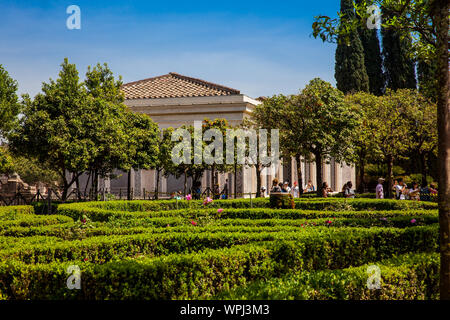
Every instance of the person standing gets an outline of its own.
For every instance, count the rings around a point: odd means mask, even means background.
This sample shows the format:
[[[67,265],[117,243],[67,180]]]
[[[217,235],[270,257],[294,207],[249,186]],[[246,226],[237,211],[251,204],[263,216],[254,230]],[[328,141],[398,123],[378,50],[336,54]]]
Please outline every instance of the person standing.
[[[406,199],[405,195],[406,191],[406,186],[404,182],[403,183],[403,179],[399,179],[398,185],[396,185],[396,195],[398,200],[404,200]]]
[[[289,182],[286,181],[283,186],[283,190],[284,188],[285,192],[290,193],[291,191],[291,189],[289,185]]]
[[[294,185],[292,189],[293,196],[294,198],[298,198],[299,196],[299,188],[297,183],[295,180]]]
[[[412,188],[410,189],[408,193],[409,197],[409,200],[416,200],[416,201],[420,200],[420,189],[418,183],[414,182],[412,184]]]
[[[329,187],[327,183],[328,182],[323,182],[321,190],[322,196],[322,197],[326,198],[328,197],[328,193],[332,191]]]
[[[345,184],[344,189],[344,197],[347,198],[355,198],[355,193],[353,189],[352,188],[352,183],[353,182],[349,181]]]
[[[376,187],[376,198],[379,199],[384,199],[384,193],[383,182],[386,180],[383,178],[379,178],[378,181],[378,183]]]
[[[306,184],[303,191],[306,193],[309,192],[314,192],[315,190],[314,186],[311,180],[308,180],[307,186]]]
[[[281,189],[279,185],[278,184],[278,179],[274,178],[276,179],[273,179],[272,185],[272,189],[270,190],[271,194],[272,192],[276,193],[281,192]]]

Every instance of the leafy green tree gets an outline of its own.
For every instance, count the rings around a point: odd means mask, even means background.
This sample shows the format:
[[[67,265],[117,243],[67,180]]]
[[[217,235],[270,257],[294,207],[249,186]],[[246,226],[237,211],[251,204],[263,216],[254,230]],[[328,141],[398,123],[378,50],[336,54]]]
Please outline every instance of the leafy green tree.
[[[293,101],[293,107],[298,109],[298,116],[302,121],[301,128],[299,128],[298,134],[304,136],[304,148],[313,155],[316,165],[316,183],[318,187],[319,196],[320,194],[320,188],[323,182],[322,171],[322,163],[331,157],[340,162],[344,161],[353,162],[355,158],[354,155],[353,135],[358,124],[359,115],[350,104],[345,102],[343,93],[321,79],[317,78],[310,81],[310,82]]]
[[[418,57],[437,61],[436,71],[433,77],[437,79],[437,93],[436,97],[437,105],[438,133],[438,165],[440,242],[441,257],[440,280],[440,298],[444,300],[450,300],[450,160],[450,131],[447,126],[450,121],[449,102],[449,74],[448,70],[449,48],[448,34],[449,26],[448,13],[450,9],[450,2],[446,0],[378,0],[374,3],[389,9],[392,18],[384,19],[383,25],[396,31],[414,34],[413,37],[421,41],[413,41],[412,53]],[[368,18],[364,5],[358,5],[356,9],[357,14],[364,19],[356,19],[347,24],[347,28],[337,28],[341,23],[340,18],[331,18],[327,16],[317,16],[312,26],[314,37],[319,37],[324,41],[333,41],[339,36],[345,35],[355,28]]]
[[[335,76],[338,89],[345,93],[363,91],[369,91],[369,80],[366,69],[364,58],[364,50],[357,30],[354,30],[348,34],[349,44],[339,38],[335,55],[336,62],[335,67]],[[341,19],[354,19],[353,3],[352,0],[341,0]],[[346,26],[343,23],[341,27]]]
[[[438,95],[438,84],[437,80],[434,75],[436,74],[437,64],[437,60],[430,60],[423,58],[419,58],[417,67],[418,83],[419,92],[426,97],[435,102]]]
[[[88,66],[88,69],[86,75],[85,85],[89,94],[95,98],[99,98],[116,104],[124,103],[124,93],[120,90],[123,83],[120,75],[117,81],[106,63],[105,62],[102,66],[99,62],[95,67]]]
[[[408,125],[408,113],[411,101],[409,91],[407,90],[399,90],[396,92],[388,89],[385,95],[379,98],[379,103],[373,106],[376,111],[376,118],[372,119],[377,128],[373,137],[376,142],[378,147],[376,151],[380,160],[387,165],[388,185],[389,198],[392,197],[393,181],[393,168],[395,161],[403,157],[408,149],[411,147],[412,142],[410,138],[411,134]]]
[[[415,70],[415,63],[411,56],[412,45],[411,42],[412,40],[409,34],[405,32],[401,32],[388,27],[382,27],[381,32],[383,43],[383,61],[387,83],[387,87],[395,91],[396,89],[408,88],[415,89],[417,85]],[[387,7],[383,7],[383,15],[387,20],[392,19],[392,14]]]
[[[255,130],[266,129],[270,133],[272,129],[279,129],[279,134],[281,153],[284,159],[290,159],[297,149],[295,147],[295,142],[288,140],[293,138],[297,132],[296,128],[290,128],[286,122],[284,121],[291,120],[295,121],[295,119],[288,119],[284,118],[289,100],[289,97],[280,94],[264,99],[262,104],[256,106],[252,113],[251,118],[244,119],[243,124],[243,128],[247,130],[251,129]],[[258,152],[256,158],[248,159],[251,160],[251,164],[247,163],[247,165],[253,166],[255,168],[257,180],[257,197],[261,197],[261,174],[264,169],[269,167],[269,164],[264,165],[264,161],[259,156]],[[301,166],[297,166],[298,171],[297,173],[301,184],[302,175]],[[267,145],[268,149],[271,149],[271,137],[267,136]],[[293,129],[296,132],[289,131]]]
[[[70,64],[66,58],[61,66],[62,68],[56,81],[50,79],[50,83],[43,83],[42,92],[37,95],[33,101],[28,96],[24,96],[24,105],[23,116],[20,121],[20,126],[8,136],[11,149],[15,154],[34,158],[39,162],[56,171],[62,181],[63,192],[62,197],[66,198],[69,189],[81,174],[86,171],[96,152],[96,146],[89,137],[87,124],[95,114],[92,109],[93,102],[89,101],[87,93],[80,82],[78,72],[74,64]]]
[[[47,167],[43,164],[39,162],[35,159],[27,157],[13,157],[12,160],[12,165],[14,172],[16,172],[24,182],[30,185],[38,185],[38,183],[42,183],[48,186],[56,187],[61,184],[61,179],[57,172]]]
[[[229,172],[233,170],[234,166],[230,164],[227,164],[226,157],[227,159],[227,151],[225,147],[225,143],[227,138],[227,129],[231,129],[231,127],[226,119],[219,119],[219,118],[212,120],[205,118],[202,125],[203,137],[205,141],[205,134],[208,130],[213,129],[218,131],[222,136],[222,153],[221,155],[215,147],[211,153],[211,156],[216,160],[211,164],[206,163],[205,159],[203,157],[204,169],[211,171],[211,184],[212,188],[217,183],[215,178],[216,172],[222,173]],[[206,148],[210,148],[214,146],[214,144],[216,137],[214,137],[214,141],[211,137],[211,143],[204,141],[203,144],[204,156]]]
[[[172,160],[172,150],[175,144],[171,139],[174,129],[172,128],[163,129],[157,137],[159,149],[157,155],[156,160],[153,165],[156,173],[155,199],[159,199],[159,182],[161,174],[167,177],[171,174],[176,175],[176,168]]]
[[[158,126],[148,115],[135,113],[131,111],[124,112],[125,122],[125,129],[129,139],[125,151],[128,158],[125,165],[136,170],[139,169],[147,169],[154,168],[158,161],[159,149],[159,138],[160,134]],[[128,197],[131,201],[131,190],[130,171],[128,177]]]
[[[401,91],[407,100],[407,106],[408,110],[407,115],[408,119],[409,137],[411,141],[407,144],[411,146],[410,151],[410,155],[415,159],[419,160],[422,178],[422,184],[426,183],[429,170],[427,163],[429,158],[434,158],[437,154],[438,141],[437,132],[437,117],[436,104],[431,102],[431,101],[415,90],[409,90],[405,89]]]
[[[18,115],[20,112],[20,106],[16,92],[18,87],[17,82],[10,77],[8,72],[0,64],[0,144],[7,133],[12,129],[14,125],[18,120]]]
[[[359,193],[365,192],[365,169],[367,164],[377,158],[376,153],[378,146],[377,142],[373,138],[378,129],[373,120],[377,117],[377,108],[373,107],[378,104],[379,98],[373,94],[362,92],[353,94],[345,96],[345,98],[348,103],[354,105],[356,110],[360,114],[358,126],[355,129],[355,134],[352,136],[354,140],[353,143],[355,150],[358,177],[359,183],[357,187]]]
[[[5,146],[0,146],[0,174],[8,174],[13,172],[14,168],[12,159],[7,150]]]
[[[92,115],[89,122],[84,125],[89,129],[86,133],[90,135],[88,137],[96,147],[95,152],[89,165],[90,178],[92,183],[92,188],[95,198],[97,197],[99,177],[107,177],[114,169],[131,170],[137,159],[134,159],[133,131],[134,127],[127,122],[131,121],[134,125],[134,118],[126,113],[128,108],[123,104],[124,100],[124,96],[120,89],[122,82],[120,78],[116,81],[112,72],[106,64],[98,64],[92,68],[89,65],[84,83],[91,107]]]

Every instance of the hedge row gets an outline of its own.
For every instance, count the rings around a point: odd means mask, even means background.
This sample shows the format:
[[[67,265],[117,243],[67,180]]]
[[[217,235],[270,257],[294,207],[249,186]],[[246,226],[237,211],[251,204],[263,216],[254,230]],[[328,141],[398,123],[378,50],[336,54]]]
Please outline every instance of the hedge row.
[[[0,206],[0,216],[6,215],[25,214],[33,214],[34,212],[34,210],[32,206]]]
[[[403,300],[412,299],[439,299],[439,270],[440,266],[439,253],[421,253],[419,254],[408,254],[398,257],[357,267],[340,270],[323,270],[291,275],[265,281],[258,281],[249,285],[221,293],[214,298],[219,299],[227,299],[240,300],[244,299],[255,300],[289,300],[293,299],[300,300],[328,300],[332,299],[345,300],[376,300],[399,299]],[[366,283],[376,284],[375,280],[369,281],[368,268],[371,264],[380,267],[380,278],[379,289],[369,289]]]
[[[29,244],[25,240],[0,251],[0,260],[10,259],[19,260],[29,264],[72,260],[102,263],[127,257],[166,255],[176,253],[198,252],[207,248],[215,249],[250,243],[290,240],[295,240],[303,251],[299,253],[302,260],[312,255],[319,257],[324,267],[342,268],[361,256],[380,257],[384,258],[396,253],[405,253],[411,251],[428,251],[436,250],[438,246],[438,224],[435,225],[401,229],[387,228],[334,228],[320,227],[288,232],[262,232],[262,228],[257,228],[250,232],[250,228],[239,232],[211,232],[189,233],[141,234],[122,236],[114,235],[93,237],[82,240],[68,241],[50,241],[46,242],[44,238],[35,237],[39,241]],[[291,256],[295,261],[298,257],[292,256],[292,252],[286,252],[284,256]]]
[[[389,199],[359,199],[331,198],[327,199],[321,198],[304,199],[300,198],[295,198],[295,205],[297,209],[322,210],[335,210],[347,206],[351,206],[353,210],[363,210],[367,209],[382,210],[427,209],[437,209],[437,204],[432,202],[408,201],[401,201]],[[178,201],[174,200],[146,201],[140,199],[136,201],[117,201],[95,202],[81,204],[85,207],[96,207],[110,210],[129,211],[155,211],[172,210],[186,208],[204,208],[202,200],[193,200],[189,201],[183,200]],[[264,208],[269,207],[269,202],[268,198],[257,198],[255,199],[217,200],[207,205],[208,207],[217,208]]]
[[[347,210],[343,211],[319,210],[313,210],[293,209],[287,210],[264,208],[256,208],[252,209],[248,208],[224,208],[223,212],[219,213],[217,208],[196,209],[164,210],[158,212],[152,211],[137,211],[133,212],[91,207],[85,204],[65,204],[59,206],[57,213],[71,217],[76,220],[81,218],[84,215],[88,216],[92,221],[107,221],[113,218],[117,219],[153,217],[174,217],[172,216],[191,218],[202,216],[212,216],[213,218],[232,219],[240,218],[249,219],[268,219],[273,218],[292,219],[333,217],[337,216],[342,217],[356,217],[365,218],[374,217],[379,218],[396,216],[427,215],[437,215],[437,210],[416,209],[404,210],[378,210],[362,211]]]
[[[59,263],[28,265],[20,261],[2,259],[0,266],[0,295],[7,299],[190,299],[211,297],[224,290],[232,289],[257,280],[279,277],[289,272],[294,272],[342,268],[359,265],[393,256],[394,254],[420,250],[431,252],[437,250],[437,228],[409,228],[402,230],[375,232],[364,230],[359,237],[353,237],[351,231],[319,239],[312,237],[303,241],[276,241],[263,245],[251,244],[187,254],[174,254],[151,259],[145,258],[97,264],[70,261]],[[67,267],[75,264],[81,268],[81,290],[69,290],[66,286],[67,276]]]
[[[307,228],[325,226],[333,228],[340,227],[388,227],[401,228],[438,223],[438,217],[434,215],[410,216],[386,218],[382,219],[346,218],[294,219],[210,219],[202,216],[195,220],[180,217],[144,218],[136,219],[118,219],[105,223],[98,222],[90,224],[93,228],[84,228],[78,223],[51,224],[40,226],[30,226],[4,225],[0,224],[0,236],[18,237],[51,236],[71,240],[82,239],[90,237],[106,235],[128,235],[144,233],[192,232],[196,233],[205,232],[285,232],[298,231],[298,228]],[[51,216],[46,218],[50,220]]]
[[[7,229],[11,227],[25,227],[40,226],[61,224],[73,222],[73,219],[67,216],[62,215],[39,216],[28,214],[18,214],[13,217],[8,219],[8,220],[0,218],[0,231]]]

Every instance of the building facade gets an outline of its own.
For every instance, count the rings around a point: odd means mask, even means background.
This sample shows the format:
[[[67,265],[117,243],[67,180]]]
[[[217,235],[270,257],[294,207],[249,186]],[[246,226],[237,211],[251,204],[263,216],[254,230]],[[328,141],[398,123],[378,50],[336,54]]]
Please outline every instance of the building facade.
[[[195,121],[202,121],[206,118],[211,119],[222,118],[227,120],[230,125],[235,126],[239,125],[245,117],[249,117],[256,106],[262,102],[245,95],[238,90],[202,80],[173,73],[124,84],[122,88],[125,95],[125,104],[134,112],[147,114],[163,129],[171,127],[175,128],[185,125],[193,125]],[[222,189],[227,179],[230,194],[237,193],[246,197],[256,193],[256,174],[254,168],[244,168],[235,173],[216,174],[215,182]],[[340,191],[344,182],[351,181],[355,184],[355,169],[346,165],[337,163],[331,160],[329,164],[323,164],[323,176],[333,190]],[[144,192],[154,192],[156,184],[156,173],[152,170],[138,170],[131,173],[131,181],[134,197],[143,197]],[[297,181],[295,159],[284,160],[274,175],[262,175],[262,185],[269,191],[273,177],[290,183]],[[117,195],[126,193],[128,173],[115,172],[116,179],[108,179],[100,181],[100,188],[104,188]],[[171,176],[167,178],[160,177],[159,191],[167,195],[173,192],[183,191],[184,185],[184,178],[177,179]],[[315,184],[315,164],[302,161],[303,182],[311,179]],[[211,188],[211,172],[205,171],[201,183],[202,189]],[[87,181],[85,176],[81,180],[81,186],[85,185]],[[191,186],[191,180],[186,185]]]

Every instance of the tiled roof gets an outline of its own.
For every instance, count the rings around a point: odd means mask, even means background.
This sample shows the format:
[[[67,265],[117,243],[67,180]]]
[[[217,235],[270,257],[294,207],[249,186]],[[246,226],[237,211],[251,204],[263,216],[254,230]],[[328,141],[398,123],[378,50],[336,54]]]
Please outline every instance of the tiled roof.
[[[123,85],[122,89],[125,95],[125,99],[163,98],[197,97],[212,96],[237,95],[240,94],[240,91],[220,85],[212,83],[202,80],[185,76],[172,72],[165,75],[128,83]]]

